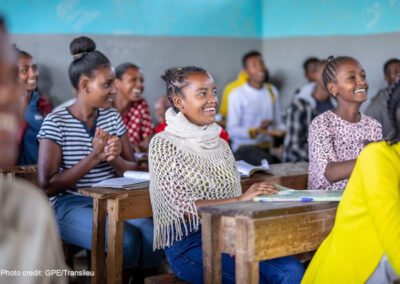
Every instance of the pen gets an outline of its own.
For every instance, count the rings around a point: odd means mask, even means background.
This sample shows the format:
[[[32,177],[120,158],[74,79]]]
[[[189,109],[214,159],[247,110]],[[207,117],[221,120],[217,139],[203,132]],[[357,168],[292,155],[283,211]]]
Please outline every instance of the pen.
[[[307,198],[303,197],[305,198],[301,198],[295,199],[297,198],[285,199],[273,199],[275,198],[267,199],[268,198],[262,199],[257,200],[260,202],[279,201],[292,201],[305,202],[309,202],[313,201],[313,198]]]

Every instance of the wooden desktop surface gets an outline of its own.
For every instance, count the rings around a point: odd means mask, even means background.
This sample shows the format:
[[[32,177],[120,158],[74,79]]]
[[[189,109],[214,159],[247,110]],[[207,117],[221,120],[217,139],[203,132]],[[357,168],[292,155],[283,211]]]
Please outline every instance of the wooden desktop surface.
[[[198,209],[202,217],[202,232],[204,275],[205,283],[221,283],[221,253],[227,253],[235,256],[236,276],[236,283],[259,283],[259,261],[274,258],[304,253],[316,250],[329,233],[333,226],[338,202],[256,202],[249,201],[243,202],[205,206]]]

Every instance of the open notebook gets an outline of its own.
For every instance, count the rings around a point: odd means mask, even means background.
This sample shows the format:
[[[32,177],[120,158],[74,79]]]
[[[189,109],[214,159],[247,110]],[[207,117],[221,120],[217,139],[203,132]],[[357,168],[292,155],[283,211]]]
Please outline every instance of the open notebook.
[[[265,159],[263,159],[261,163],[261,165],[256,166],[248,163],[242,160],[237,161],[236,164],[238,168],[239,173],[241,177],[249,177],[254,173],[259,171],[263,171],[264,172],[269,173],[269,164],[267,160]]]
[[[115,178],[107,179],[92,185],[92,187],[104,187],[115,188],[130,189],[134,189],[145,188],[149,186],[149,182],[150,178],[148,172],[132,171],[127,171],[125,172],[124,173],[124,177]]]
[[[263,195],[255,197],[253,200],[256,201],[266,202],[271,201],[340,201],[343,193],[343,190],[330,191],[326,190],[295,190],[275,184],[273,185],[280,191],[276,194],[272,195]]]

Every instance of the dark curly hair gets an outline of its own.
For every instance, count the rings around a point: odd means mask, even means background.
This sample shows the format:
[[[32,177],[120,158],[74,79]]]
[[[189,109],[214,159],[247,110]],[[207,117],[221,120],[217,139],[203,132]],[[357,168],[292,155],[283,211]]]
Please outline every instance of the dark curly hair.
[[[328,88],[328,83],[332,82],[336,82],[336,73],[339,66],[344,62],[349,61],[353,61],[358,63],[358,61],[352,57],[346,56],[340,56],[336,57],[332,56],[329,56],[328,58],[322,74],[322,78],[324,83],[325,88],[329,91]]]
[[[173,108],[177,113],[180,110],[174,105],[173,101],[173,97],[178,95],[183,96],[182,89],[188,85],[187,77],[188,75],[202,73],[208,75],[208,71],[202,68],[194,66],[187,66],[189,67],[184,67],[172,68],[165,71],[161,78],[166,82],[167,88],[167,97]]]

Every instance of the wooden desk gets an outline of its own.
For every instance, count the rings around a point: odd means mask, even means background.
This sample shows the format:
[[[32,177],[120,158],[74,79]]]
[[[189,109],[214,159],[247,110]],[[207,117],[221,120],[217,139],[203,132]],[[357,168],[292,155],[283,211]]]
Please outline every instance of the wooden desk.
[[[105,244],[105,225],[106,215],[108,212],[108,242],[107,265],[107,283],[121,283],[122,279],[122,262],[123,256],[122,252],[123,242],[123,222],[130,219],[148,217],[152,217],[150,198],[148,189],[134,190],[127,190],[104,188],[83,188],[78,190],[79,193],[93,198],[92,248],[91,255],[91,259],[92,269],[95,275],[92,279],[92,283],[105,283],[105,254],[104,250]],[[307,186],[308,167],[308,163],[286,163],[282,164],[271,165],[271,171],[275,175],[256,174],[250,178],[242,180],[242,188],[244,192],[252,183],[263,181],[276,183],[293,188],[303,189]]]
[[[38,186],[37,165],[27,165],[25,166],[16,166],[0,168],[0,173],[5,175],[8,180],[12,180],[16,177],[24,179]]]
[[[248,201],[235,203],[207,206],[199,208],[202,219],[202,233],[204,276],[205,283],[221,283],[221,252],[228,253],[235,256],[236,276],[236,283],[259,283],[259,261],[269,259],[302,253],[316,250],[332,229],[336,213],[338,202],[268,202],[267,203]]]
[[[148,189],[138,189],[130,191],[123,189],[106,188],[100,187],[93,187],[91,188],[84,188],[78,189],[78,192],[82,194],[93,198],[93,209],[92,232],[91,268],[92,271],[94,271],[94,275],[91,280],[91,283],[106,283],[105,254],[105,235],[107,208],[107,201],[113,199],[117,200],[126,198],[130,196],[145,196],[149,197]],[[120,233],[115,230],[110,227],[118,227],[119,223],[112,223],[110,226],[110,222],[115,221],[109,219],[109,236],[111,231],[116,234]],[[122,262],[122,254],[118,257],[111,251],[115,258],[121,257],[121,264]],[[146,204],[151,210],[151,205],[149,200]],[[115,281],[109,281],[109,283],[118,283]],[[114,236],[109,240],[109,241],[114,240]],[[123,226],[120,231],[123,233]],[[122,247],[122,238],[121,240],[121,249]],[[122,273],[122,265],[121,267],[121,275]],[[108,253],[110,257],[110,250]],[[114,276],[114,273],[110,274]]]

